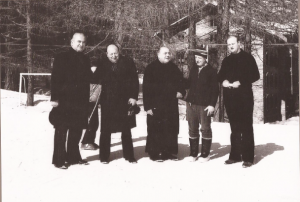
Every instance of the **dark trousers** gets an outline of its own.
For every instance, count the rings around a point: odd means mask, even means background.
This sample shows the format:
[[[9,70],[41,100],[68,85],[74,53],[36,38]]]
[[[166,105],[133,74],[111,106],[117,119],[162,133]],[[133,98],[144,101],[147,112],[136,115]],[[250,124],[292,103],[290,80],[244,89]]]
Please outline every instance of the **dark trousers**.
[[[95,103],[94,102],[90,102],[89,105],[89,117],[92,114],[90,121],[88,125],[88,127],[84,134],[84,136],[81,142],[83,144],[90,144],[95,143],[96,133],[99,126],[99,119],[98,110],[98,106],[95,107]],[[91,113],[93,112],[93,114]]]
[[[254,143],[253,120],[253,97],[250,97],[247,102],[243,102],[241,106],[238,106],[238,104],[228,103],[225,102],[225,106],[228,117],[230,122],[231,130],[231,150],[230,154],[229,159],[237,161],[243,160],[244,161],[253,163],[254,159],[254,147],[255,147]]]
[[[79,144],[82,133],[82,129],[76,128],[72,128],[58,127],[55,129],[54,140],[54,147],[53,158],[52,163],[58,166],[62,166],[66,162],[73,164],[77,163],[80,160],[82,160],[80,153],[78,144]],[[69,130],[68,137],[67,139],[67,133]],[[67,142],[67,150],[66,147],[66,140]]]
[[[127,127],[122,130],[121,135],[122,144],[123,152],[123,156],[126,160],[127,159],[134,157],[133,146],[131,133],[131,129],[128,127]],[[110,155],[111,135],[111,132],[107,131],[101,131],[100,140],[100,144],[99,142],[100,148],[99,153],[100,151],[99,157],[100,155],[100,160],[108,160],[108,159]]]
[[[201,125],[200,132],[201,130],[202,138],[207,139],[212,139],[211,120],[211,116],[208,116],[206,111],[203,110],[208,106],[203,106],[191,104],[191,106],[187,101],[187,117],[189,128],[189,136],[191,139],[195,139],[200,137],[199,130],[199,125]]]

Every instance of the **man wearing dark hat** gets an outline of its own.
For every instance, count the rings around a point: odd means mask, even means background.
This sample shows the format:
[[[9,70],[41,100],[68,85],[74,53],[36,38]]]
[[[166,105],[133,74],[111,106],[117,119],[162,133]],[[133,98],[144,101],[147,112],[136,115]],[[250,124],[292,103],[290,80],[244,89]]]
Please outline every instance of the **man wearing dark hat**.
[[[225,161],[226,165],[244,161],[243,166],[245,168],[252,166],[254,159],[254,144],[253,121],[253,108],[254,104],[252,88],[252,83],[258,80],[260,77],[256,62],[253,56],[240,48],[240,42],[237,36],[229,36],[227,40],[228,48],[231,54],[223,59],[221,68],[218,74],[218,81],[222,84],[224,91],[224,103],[230,123],[231,131],[231,150],[229,159]]]
[[[194,51],[195,57],[195,61],[196,65],[193,67],[191,69],[187,83],[187,87],[189,90],[186,100],[187,104],[187,117],[189,128],[190,156],[187,158],[191,161],[196,161],[198,156],[198,148],[200,135],[199,132],[199,123],[201,126],[200,130],[202,135],[202,143],[201,154],[199,158],[199,162],[207,162],[210,158],[209,156],[212,139],[211,118],[214,112],[214,108],[217,101],[219,89],[217,77],[217,71],[210,66],[207,62],[207,52],[202,50]]]
[[[185,90],[184,88],[182,74],[176,65],[171,60],[171,53],[168,47],[161,47],[157,53],[158,59],[149,64],[146,68],[143,81],[143,95],[144,109],[147,113],[147,131],[148,133],[146,145],[146,151],[149,155],[151,160],[161,162],[168,159],[175,160],[178,158],[175,156],[178,152],[179,117],[178,106],[178,98],[182,98],[185,94]]]

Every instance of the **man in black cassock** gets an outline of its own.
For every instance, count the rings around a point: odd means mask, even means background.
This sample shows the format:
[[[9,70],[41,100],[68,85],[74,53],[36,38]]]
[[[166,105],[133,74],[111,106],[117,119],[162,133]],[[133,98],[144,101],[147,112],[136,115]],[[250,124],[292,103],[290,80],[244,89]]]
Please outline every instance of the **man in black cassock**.
[[[250,54],[240,49],[240,42],[237,36],[230,36],[227,41],[228,47],[231,54],[224,59],[220,70],[218,74],[218,81],[222,84],[224,91],[224,102],[226,110],[230,123],[232,133],[231,134],[231,150],[229,159],[225,161],[225,164],[231,164],[244,161],[243,166],[245,168],[252,166],[254,159],[254,144],[253,121],[253,111],[254,101],[252,89],[252,83],[258,80],[260,77],[257,65],[253,56]]]
[[[88,161],[82,160],[79,149],[79,143],[83,129],[87,128],[88,118],[88,110],[90,87],[91,72],[90,67],[90,59],[85,55],[83,53],[86,43],[86,36],[81,32],[75,32],[71,41],[71,48],[67,51],[56,55],[54,59],[53,68],[51,79],[51,103],[53,108],[49,116],[49,120],[55,126],[53,161],[52,162],[56,168],[67,169],[69,164],[82,164],[87,165]],[[66,147],[66,141],[67,143],[67,150]]]
[[[185,94],[182,74],[178,68],[171,60],[171,54],[169,48],[165,47],[161,47],[157,53],[158,59],[148,65],[145,70],[143,82],[143,95],[144,109],[147,113],[147,131],[148,133],[146,147],[146,151],[149,155],[151,160],[156,161],[163,161],[169,159],[175,160],[178,158],[175,156],[178,152],[179,117],[178,106],[178,98],[182,98]]]

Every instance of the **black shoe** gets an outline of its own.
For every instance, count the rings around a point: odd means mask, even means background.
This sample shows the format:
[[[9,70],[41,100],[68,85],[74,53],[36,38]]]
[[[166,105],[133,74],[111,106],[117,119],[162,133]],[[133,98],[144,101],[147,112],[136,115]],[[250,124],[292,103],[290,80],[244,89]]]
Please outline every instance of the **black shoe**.
[[[224,164],[227,165],[228,165],[241,162],[242,161],[237,161],[229,159],[227,160],[226,160]]]
[[[130,162],[128,163],[136,164],[137,162],[137,160],[133,157],[126,159],[126,160]]]
[[[244,167],[242,168],[247,168],[252,166],[254,164],[250,162],[244,162],[242,166]]]
[[[54,164],[55,167],[61,169],[65,170],[68,169],[69,166],[67,164],[61,165],[62,166],[56,165]]]
[[[90,144],[83,144],[81,145],[81,149],[86,150],[96,150],[100,147],[96,144],[94,143]]]
[[[88,165],[90,164],[86,161],[84,160],[80,160],[79,159],[78,164],[83,165]]]
[[[175,156],[172,154],[166,152],[165,154],[164,152],[162,156],[163,160],[169,160],[178,161],[178,160],[177,156]]]
[[[159,162],[163,162],[164,161],[162,157],[162,156],[161,152],[160,154],[154,154],[150,155],[150,159],[153,161]]]
[[[108,164],[109,162],[110,161],[106,159],[102,160],[101,158],[100,162],[103,164]]]

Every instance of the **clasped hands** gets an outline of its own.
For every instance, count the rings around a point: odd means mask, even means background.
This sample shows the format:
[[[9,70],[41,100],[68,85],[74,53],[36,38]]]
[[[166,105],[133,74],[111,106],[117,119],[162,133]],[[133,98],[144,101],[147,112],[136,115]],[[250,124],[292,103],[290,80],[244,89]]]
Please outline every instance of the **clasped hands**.
[[[224,80],[222,84],[223,87],[230,88],[237,88],[241,85],[239,81],[236,81],[232,83],[228,83],[230,82],[228,80]]]

